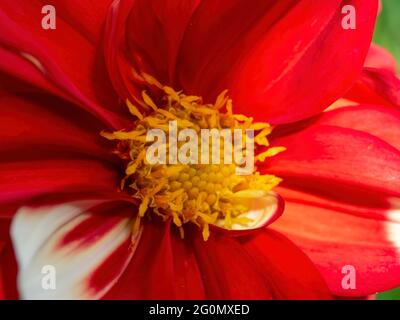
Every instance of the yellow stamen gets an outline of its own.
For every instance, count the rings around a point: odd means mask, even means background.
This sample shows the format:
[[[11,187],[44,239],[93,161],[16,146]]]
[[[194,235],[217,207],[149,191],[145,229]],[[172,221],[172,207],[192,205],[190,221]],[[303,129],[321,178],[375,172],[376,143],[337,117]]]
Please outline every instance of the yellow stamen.
[[[202,233],[203,237],[204,240],[207,241],[210,235],[209,229],[209,225],[207,223],[205,224],[204,224]]]
[[[138,110],[127,98],[126,103],[131,114],[137,117],[138,119],[143,120],[143,116],[139,110]]]
[[[150,97],[146,92],[147,91],[143,91],[142,93],[142,97],[146,105],[147,105],[153,109],[155,111],[159,110],[158,109],[158,108],[151,98]]]
[[[180,236],[184,238],[184,227],[186,223],[192,223],[201,228],[204,241],[210,237],[210,226],[220,221],[229,230],[234,224],[247,225],[252,221],[245,214],[250,209],[236,195],[245,191],[250,196],[258,197],[257,191],[269,191],[278,185],[281,179],[272,175],[262,175],[255,169],[253,173],[245,176],[236,175],[237,164],[210,164],[149,164],[146,159],[146,151],[149,145],[146,139],[147,132],[152,129],[162,129],[168,136],[170,120],[176,121],[179,129],[191,128],[198,133],[203,129],[242,129],[252,129],[256,131],[254,142],[257,146],[267,147],[266,151],[256,156],[256,160],[262,161],[285,150],[283,147],[268,148],[269,144],[267,137],[274,128],[267,123],[253,122],[253,118],[238,114],[234,114],[232,100],[227,97],[227,91],[223,91],[217,98],[214,104],[204,104],[201,98],[196,96],[188,96],[167,86],[163,86],[154,78],[146,74],[136,75],[148,84],[159,88],[164,97],[157,100],[158,106],[146,91],[142,91],[142,99],[134,102],[147,112],[143,113],[127,99],[126,103],[130,112],[136,119],[132,120],[132,131],[102,132],[102,136],[110,140],[119,140],[116,153],[124,159],[129,159],[121,185],[135,198],[141,201],[132,232],[139,232],[141,220],[148,214],[155,213],[165,220],[170,219],[179,228]],[[168,140],[165,145],[167,151],[170,143]],[[238,151],[245,152],[244,147]],[[220,147],[222,152],[223,144]]]
[[[275,156],[276,155],[286,150],[286,148],[284,147],[273,147],[275,148],[271,148],[264,152],[256,156],[257,160],[262,162],[265,161],[266,158]]]
[[[163,88],[165,93],[170,97],[171,97],[171,99],[177,102],[179,102],[180,98],[179,94],[172,88],[167,86],[163,86],[165,87]]]
[[[228,99],[226,96],[228,90],[224,90],[217,98],[215,103],[214,108],[218,110],[219,109],[223,107],[226,103]]]
[[[159,81],[150,75],[146,73],[142,73],[142,76],[143,78],[148,84],[153,85],[160,89],[164,88],[163,87]]]

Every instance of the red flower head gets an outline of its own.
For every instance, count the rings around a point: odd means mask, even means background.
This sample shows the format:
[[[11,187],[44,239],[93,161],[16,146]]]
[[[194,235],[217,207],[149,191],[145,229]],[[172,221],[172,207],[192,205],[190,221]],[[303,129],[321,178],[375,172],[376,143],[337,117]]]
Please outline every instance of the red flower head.
[[[399,286],[400,118],[399,81],[381,49],[373,46],[367,58],[378,8],[378,0],[278,0],[151,0],[53,1],[57,16],[56,30],[40,28],[42,1],[3,1],[0,16],[1,126],[0,211],[0,298],[149,299],[153,298],[276,299],[330,299],[333,295],[358,297]],[[146,135],[151,128],[170,134],[172,120],[179,129],[189,128],[197,134],[203,129],[254,129],[255,167],[249,176],[238,176],[236,163],[204,164],[150,164],[145,158],[148,146]],[[43,290],[40,279],[45,266],[54,266],[58,272],[56,290]],[[344,29],[342,7],[349,5],[356,10],[356,28]],[[343,286],[343,271],[350,266],[356,271],[356,287]],[[171,139],[163,145],[171,147]]]

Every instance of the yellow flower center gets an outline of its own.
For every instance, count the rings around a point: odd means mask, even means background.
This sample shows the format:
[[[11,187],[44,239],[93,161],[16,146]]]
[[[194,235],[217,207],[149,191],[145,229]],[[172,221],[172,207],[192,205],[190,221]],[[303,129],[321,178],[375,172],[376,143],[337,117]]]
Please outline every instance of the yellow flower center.
[[[226,95],[226,91],[222,92],[213,104],[205,104],[200,97],[186,95],[182,92],[178,92],[167,86],[163,86],[148,74],[142,74],[143,80],[161,92],[163,97],[157,105],[144,90],[141,100],[135,101],[136,107],[129,99],[126,104],[130,112],[136,119],[132,119],[132,130],[126,130],[110,133],[102,132],[102,137],[119,142],[115,152],[126,161],[125,177],[121,183],[121,189],[126,189],[132,197],[141,200],[133,230],[134,235],[138,232],[141,219],[147,214],[157,214],[165,220],[172,219],[184,238],[184,224],[191,222],[201,228],[204,241],[209,238],[209,225],[217,225],[226,229],[231,229],[233,225],[241,225],[245,227],[253,221],[245,215],[249,210],[249,202],[244,200],[268,192],[278,185],[281,180],[274,175],[261,175],[254,166],[249,174],[239,175],[237,169],[243,169],[243,161],[239,164],[232,160],[238,155],[246,156],[246,143],[250,139],[254,147],[264,149],[254,158],[257,163],[286,149],[282,147],[270,148],[267,137],[273,129],[268,123],[253,122],[252,118],[232,113],[232,101]],[[149,163],[146,156],[151,144],[146,136],[151,129],[161,130],[168,137],[171,130],[170,122],[175,122],[179,130],[190,128],[200,136],[203,129],[214,129],[234,133],[241,132],[240,144],[229,151],[232,155],[228,161],[222,157],[227,140],[221,134],[216,148],[211,138],[206,143],[208,147],[195,155],[197,159],[203,159],[205,149],[209,163],[198,162],[185,164],[178,163]],[[167,139],[161,147],[167,152],[167,159],[169,159],[172,141]],[[177,141],[176,149],[182,147],[187,141]],[[254,137],[246,136],[246,130],[254,130]],[[216,153],[218,158],[211,163]]]

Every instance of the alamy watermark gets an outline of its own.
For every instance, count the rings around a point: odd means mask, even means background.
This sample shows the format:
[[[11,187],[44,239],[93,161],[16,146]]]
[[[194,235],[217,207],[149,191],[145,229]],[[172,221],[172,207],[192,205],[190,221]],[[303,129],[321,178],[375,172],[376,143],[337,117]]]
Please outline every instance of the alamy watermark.
[[[341,283],[342,288],[345,290],[352,290],[356,289],[356,270],[354,266],[352,265],[346,265],[342,267],[341,271],[344,276],[343,277]]]
[[[342,7],[341,13],[344,15],[341,22],[342,28],[345,30],[354,30],[357,28],[356,9],[354,6],[350,5],[346,5]]]
[[[160,129],[152,129],[147,132],[146,138],[146,142],[153,142],[146,150],[146,160],[150,165],[163,164],[181,164],[185,165],[196,164],[236,164],[236,175],[249,175],[253,173],[254,169],[254,129],[248,129],[244,130],[240,129],[201,129],[200,134],[193,129],[188,128],[178,131],[178,125],[177,121],[170,121],[168,127],[168,133]]]
[[[346,5],[341,8],[341,13],[344,15],[341,21],[341,25],[344,30],[354,30],[357,28],[356,9],[353,5]],[[41,22],[41,25],[44,30],[56,30],[56,10],[55,6],[51,5],[44,5],[41,10],[41,13],[44,15]]]
[[[42,289],[47,290],[56,290],[56,270],[55,266],[51,265],[44,265],[41,270],[42,277],[41,280],[41,285]]]
[[[44,14],[43,19],[42,17],[41,25],[44,30],[55,30],[56,28],[56,8],[52,5],[46,5],[42,7],[41,13]]]

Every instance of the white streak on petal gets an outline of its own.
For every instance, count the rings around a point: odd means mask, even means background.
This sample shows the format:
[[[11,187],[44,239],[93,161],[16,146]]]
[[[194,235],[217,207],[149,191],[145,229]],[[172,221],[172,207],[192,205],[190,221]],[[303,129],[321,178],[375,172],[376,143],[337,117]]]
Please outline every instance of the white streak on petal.
[[[44,74],[45,74],[46,71],[44,67],[40,61],[37,58],[30,54],[29,53],[21,52],[21,56],[27,60],[37,68],[38,70]]]
[[[51,234],[58,228],[74,218],[89,208],[101,203],[100,201],[81,201],[76,203],[64,204],[61,206],[49,206],[37,208],[32,208],[24,207],[18,210],[11,227],[11,235],[13,240],[13,244],[18,253],[22,253],[17,257],[20,268],[26,268],[33,257]]]
[[[387,239],[395,245],[393,246],[397,248],[397,254],[399,262],[400,264],[400,224],[397,222],[391,222],[394,221],[398,221],[399,215],[400,214],[399,210],[392,210],[388,212],[388,216],[392,221],[387,222],[385,225],[386,225],[386,229]]]
[[[66,234],[91,217],[90,208],[102,203],[98,201],[82,201],[60,205],[35,208],[24,207],[18,211],[11,228],[12,237],[19,267],[18,286],[22,298],[27,299],[100,299],[118,279],[120,275],[125,268],[133,254],[134,250],[127,251],[126,260],[121,262],[121,271],[104,288],[90,288],[88,282],[91,276],[98,268],[111,254],[131,237],[131,224],[130,219],[124,218],[94,241],[87,242],[83,246],[79,240],[60,245]],[[42,269],[46,264],[56,267],[56,290],[42,288]],[[140,232],[137,237],[137,243],[140,236]]]
[[[390,206],[391,204],[392,209],[390,209],[388,213],[388,217],[391,221],[398,222],[400,223],[400,198],[392,198],[388,199]]]
[[[230,230],[248,230],[260,228],[267,225],[277,217],[275,216],[280,214],[279,201],[278,196],[273,192],[268,192],[261,190],[245,190],[236,193],[235,197],[239,202],[244,203],[248,206],[250,210],[243,214],[238,216],[238,218],[243,217],[251,219],[253,221],[245,225],[241,224],[233,223]],[[224,219],[219,219],[216,224],[219,227],[224,228]]]
[[[387,216],[389,221],[385,224],[387,239],[393,244],[396,249],[397,253],[397,259],[400,264],[400,199],[396,197],[388,199],[392,209],[388,211]]]

